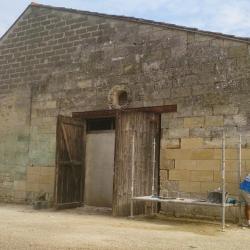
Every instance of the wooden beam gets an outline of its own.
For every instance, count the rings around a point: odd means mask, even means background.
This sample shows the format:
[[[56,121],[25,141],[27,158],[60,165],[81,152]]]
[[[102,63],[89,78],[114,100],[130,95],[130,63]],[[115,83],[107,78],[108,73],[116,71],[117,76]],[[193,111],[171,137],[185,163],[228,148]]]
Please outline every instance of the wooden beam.
[[[177,105],[164,105],[162,106],[154,106],[148,107],[128,108],[122,109],[102,110],[93,111],[79,112],[73,112],[72,116],[76,118],[88,119],[95,118],[114,117],[115,117],[117,112],[143,112],[160,113],[164,113],[177,112]]]
[[[166,105],[162,106],[158,106],[146,107],[133,108],[121,110],[126,112],[134,111],[132,112],[136,111],[141,112],[160,113],[164,113],[177,112],[177,105]]]

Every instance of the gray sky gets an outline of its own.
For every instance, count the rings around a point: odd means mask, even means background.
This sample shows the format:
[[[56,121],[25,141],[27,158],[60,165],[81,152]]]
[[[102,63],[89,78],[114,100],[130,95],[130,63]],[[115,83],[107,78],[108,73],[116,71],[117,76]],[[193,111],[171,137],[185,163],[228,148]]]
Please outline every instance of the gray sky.
[[[206,30],[226,33],[241,36],[250,37],[250,0],[39,0],[38,3],[61,7],[65,7],[83,10],[87,10],[104,13],[138,17],[160,21],[197,28]],[[32,1],[26,0],[0,0],[0,37],[8,29],[22,12],[30,3]]]

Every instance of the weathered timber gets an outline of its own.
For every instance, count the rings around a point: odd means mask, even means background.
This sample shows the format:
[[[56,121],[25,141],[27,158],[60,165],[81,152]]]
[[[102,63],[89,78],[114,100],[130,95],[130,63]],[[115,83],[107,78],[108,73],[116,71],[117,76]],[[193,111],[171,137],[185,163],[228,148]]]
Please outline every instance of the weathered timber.
[[[131,177],[132,141],[133,135],[135,138],[135,147],[134,157],[135,161],[134,176],[134,195],[137,196],[149,194],[151,193],[152,179],[152,150],[154,137],[158,142],[160,121],[158,114],[142,112],[119,112],[117,116],[116,135],[115,162],[114,181],[113,204],[113,214],[117,216],[125,216],[129,215],[130,202],[131,196]],[[135,214],[141,214],[145,212],[144,207],[142,203],[135,203]],[[155,170],[155,183],[158,184],[158,161]],[[157,146],[157,152],[159,149],[159,143]]]

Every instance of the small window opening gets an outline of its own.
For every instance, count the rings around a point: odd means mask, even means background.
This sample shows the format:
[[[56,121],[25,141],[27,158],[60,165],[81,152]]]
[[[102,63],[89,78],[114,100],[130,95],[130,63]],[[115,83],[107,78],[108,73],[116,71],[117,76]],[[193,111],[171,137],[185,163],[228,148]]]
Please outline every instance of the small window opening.
[[[114,130],[115,128],[115,119],[114,117],[110,117],[108,118],[102,118],[88,119],[87,122],[87,132],[92,131],[109,130]]]
[[[127,105],[128,103],[128,95],[126,91],[121,91],[118,95],[118,104],[121,106]]]

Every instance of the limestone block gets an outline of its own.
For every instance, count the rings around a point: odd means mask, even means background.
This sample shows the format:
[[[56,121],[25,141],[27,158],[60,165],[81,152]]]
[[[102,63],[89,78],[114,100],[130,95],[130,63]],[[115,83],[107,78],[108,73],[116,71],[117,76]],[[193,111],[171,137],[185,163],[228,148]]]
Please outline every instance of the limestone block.
[[[40,175],[41,168],[39,167],[31,166],[27,168],[27,176],[32,175]]]
[[[50,134],[50,136],[51,136],[55,135],[56,131],[56,126],[54,123],[53,125],[49,124],[40,124],[37,128],[39,133],[44,134]]]
[[[217,149],[167,149],[165,153],[166,153],[166,155],[167,159],[186,160],[212,160],[221,159],[221,150]],[[236,158],[232,158],[236,155],[237,151],[228,149],[226,152],[228,152],[228,160],[229,159],[238,159]],[[230,152],[232,152],[230,156],[229,154]]]
[[[39,187],[39,192],[53,193],[54,189],[54,185],[52,184],[40,184]]]
[[[55,167],[48,166],[48,167],[43,166],[42,168],[41,166],[41,175],[52,175],[53,176],[55,172]]]
[[[184,149],[190,149],[201,148],[203,144],[203,138],[182,138],[181,141],[181,148]]]
[[[226,160],[234,160],[238,159],[238,150],[236,149],[226,148],[225,152],[225,156]],[[221,159],[222,157],[222,150],[220,149],[214,149],[214,159]]]
[[[237,114],[239,115],[225,116],[224,123],[227,126],[246,126],[247,124],[247,118],[246,116],[242,114]]]
[[[213,107],[213,111],[214,115],[234,115],[238,114],[239,108],[234,105],[230,104],[228,105],[214,105]]]
[[[238,172],[234,171],[227,171],[225,174],[226,183],[238,183]],[[214,182],[221,182],[221,171],[214,171]]]
[[[204,138],[204,148],[210,148],[221,149],[222,147],[222,140],[221,136],[218,138]],[[226,146],[227,148],[236,149],[238,147],[239,139],[238,137],[227,137],[226,140]],[[242,147],[246,146],[246,142],[244,143],[243,139],[242,141]]]
[[[215,159],[215,150],[213,149],[198,149],[194,150],[191,154],[191,158],[189,159],[196,160],[211,160]]]
[[[218,170],[218,172],[221,166],[221,161],[219,160],[197,160],[196,163],[196,170]]]
[[[55,100],[50,100],[52,101],[47,101],[42,103],[42,108],[45,109],[52,109],[57,107],[57,101]]]
[[[179,190],[183,192],[186,192],[199,193],[201,189],[201,183],[199,182],[183,181],[179,181]]]
[[[162,150],[164,148],[171,149],[180,148],[180,139],[163,139],[165,138],[161,139],[161,146]]]
[[[180,104],[178,105],[177,106],[177,112],[176,116],[179,117],[184,117],[191,116],[192,114],[192,106],[189,106]]]
[[[239,140],[238,136],[236,137],[227,137],[226,140],[226,147],[229,148],[234,149],[238,148]],[[242,142],[242,147],[245,147],[246,146],[246,140],[244,141],[243,139]],[[219,145],[219,141],[222,145],[222,141],[220,137],[218,140],[217,138],[218,144]],[[218,146],[220,149],[221,147],[221,146],[220,144],[220,147]]]
[[[211,42],[211,46],[220,47],[218,48],[223,48],[224,46],[224,39],[213,39]]]
[[[184,120],[184,128],[200,128],[204,127],[204,118],[203,116],[199,117],[201,116],[197,117],[185,117]]]
[[[163,193],[165,192],[163,191],[170,190],[175,191],[179,190],[179,181],[167,180],[168,181],[164,181],[160,182],[160,192]]]
[[[26,181],[24,180],[15,180],[14,183],[14,190],[19,191],[25,191],[26,189]]]
[[[169,138],[179,138],[188,137],[189,135],[189,129],[187,128],[173,128],[168,130]]]
[[[197,169],[196,162],[197,161],[191,160],[175,160],[175,169],[180,170],[195,170]]]
[[[162,128],[166,129],[167,128],[168,130],[169,126],[169,122],[171,118],[172,120],[172,116],[167,115],[169,114],[164,114],[164,112],[161,116],[161,128],[164,129]]]
[[[227,160],[226,158],[226,162],[225,165],[226,171],[238,171],[238,169],[239,161],[237,160]],[[246,161],[244,160],[243,159],[241,163],[242,167],[242,170],[246,169]]]
[[[208,181],[206,182],[213,181],[213,173],[212,169],[211,171],[207,170],[203,171],[196,170],[198,171],[190,171],[191,182],[192,181],[199,181],[201,182]]]
[[[220,187],[221,187],[221,183],[219,182],[201,182],[201,193],[205,193],[216,190],[217,189]]]
[[[177,98],[182,97],[190,96],[191,94],[191,88],[185,87],[187,88],[179,87],[177,88],[172,88],[171,91],[172,91],[171,93],[171,97],[174,98],[179,97]]]
[[[39,184],[50,184],[54,182],[54,180],[53,176],[49,175],[41,175],[39,179]]]
[[[210,41],[214,39],[210,36],[208,36],[201,34],[196,33],[194,34],[195,38],[195,41],[199,42]]]
[[[160,183],[162,183],[168,181],[169,177],[169,173],[168,170],[160,170]]]
[[[196,116],[201,116],[212,115],[212,106],[202,107],[198,106],[194,106],[196,107],[193,107],[193,115]],[[203,88],[204,90],[204,85]]]
[[[192,94],[195,95],[204,95],[209,93],[213,93],[214,91],[214,86],[212,80],[212,78],[209,83],[204,84],[204,83],[200,85],[194,85],[193,88]],[[193,111],[193,114],[198,116],[203,115],[212,115],[212,107],[209,111],[208,109],[208,112],[204,111],[201,109],[199,111],[198,107],[194,113]],[[207,82],[207,79],[200,79],[199,83],[200,82],[206,80]]]
[[[189,131],[190,137],[200,137],[205,138],[210,137],[210,133],[211,134],[209,129],[205,128],[191,128]]]
[[[242,151],[242,159],[244,159],[249,160],[250,158],[250,148],[243,148]]]
[[[211,138],[204,138],[204,148],[221,148],[222,144],[222,139],[220,138],[213,138],[209,137]]]
[[[223,126],[224,122],[223,116],[206,116],[205,119],[205,126],[208,127],[218,127]]]
[[[170,149],[166,150],[166,155],[167,159],[183,159],[181,160],[191,159],[192,154],[192,150],[188,149]]]
[[[169,120],[169,128],[183,128],[184,122],[184,118],[180,117],[176,117]]]
[[[164,123],[168,124],[168,122],[172,119],[176,117],[176,113],[162,113],[161,116],[161,120],[163,123],[164,125]]]
[[[2,186],[5,190],[9,189],[12,189],[13,187],[13,182],[12,181],[4,180],[3,181],[1,184],[1,188]]]
[[[235,127],[229,126],[226,126],[222,127],[211,127],[207,128],[210,129],[211,134],[211,138],[212,137],[222,138],[222,131],[224,130],[227,137],[228,138],[238,138],[239,133],[238,132],[237,128]]]
[[[24,202],[26,198],[26,192],[24,191],[15,191],[14,194],[14,200],[17,202]]]
[[[31,175],[27,175],[27,182],[34,183],[38,183],[40,178],[40,175],[33,175],[29,174]]]
[[[231,57],[242,57],[246,56],[248,52],[247,45],[243,44],[245,45],[237,46],[233,46],[228,48],[228,56]]]
[[[246,172],[247,170],[250,174],[250,160],[245,160],[244,163],[245,161],[245,165],[244,168]]]
[[[39,182],[38,181],[34,183],[32,182],[28,182],[27,180],[26,187],[26,191],[29,192],[39,192]]]
[[[188,181],[189,179],[190,172],[187,170],[169,170],[169,180],[183,180]]]
[[[230,183],[225,187],[227,187],[227,191],[230,195],[237,196],[239,191],[238,184],[236,183]]]
[[[87,88],[92,86],[93,84],[91,79],[86,79],[88,80],[82,80],[77,83],[77,86],[80,88]]]
[[[173,159],[166,159],[166,158],[161,156],[160,159],[160,169],[166,169],[164,170],[174,169],[175,167],[175,160]]]

